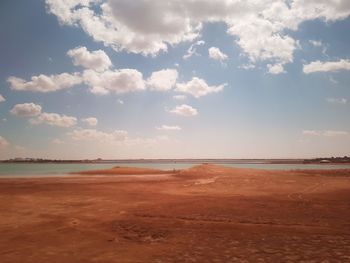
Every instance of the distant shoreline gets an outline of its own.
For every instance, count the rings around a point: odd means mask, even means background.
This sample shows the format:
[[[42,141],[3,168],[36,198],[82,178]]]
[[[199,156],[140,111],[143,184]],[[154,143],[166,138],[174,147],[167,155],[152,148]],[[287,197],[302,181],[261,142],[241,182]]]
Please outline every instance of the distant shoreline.
[[[19,159],[1,160],[0,163],[22,163],[31,164],[29,163],[38,164],[50,163],[59,164],[104,164],[137,163],[190,163],[201,164],[205,163],[218,164],[226,164],[224,163],[233,164],[297,164],[303,164],[308,165],[308,164],[343,165],[350,164],[350,160],[345,160],[341,158],[336,158],[333,162],[332,158],[302,159],[126,159],[106,160],[102,159],[88,160],[61,160],[39,159],[31,159],[27,158],[25,159]]]

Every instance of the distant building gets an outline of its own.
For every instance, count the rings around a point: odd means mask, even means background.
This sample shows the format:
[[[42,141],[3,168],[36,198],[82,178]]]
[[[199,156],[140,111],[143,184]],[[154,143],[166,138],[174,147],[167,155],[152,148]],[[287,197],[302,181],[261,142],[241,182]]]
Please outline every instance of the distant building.
[[[324,159],[326,160],[321,160],[320,163],[331,163],[331,161],[329,160]]]

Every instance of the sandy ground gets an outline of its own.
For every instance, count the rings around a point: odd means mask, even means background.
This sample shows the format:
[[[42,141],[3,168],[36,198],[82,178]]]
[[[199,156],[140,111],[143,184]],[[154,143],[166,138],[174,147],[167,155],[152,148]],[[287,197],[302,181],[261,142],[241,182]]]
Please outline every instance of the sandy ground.
[[[201,165],[187,170],[165,172],[150,170],[118,168],[101,172],[90,172],[85,175],[58,178],[0,179],[0,262],[36,262],[64,263],[78,262],[247,262],[350,262],[350,170],[324,171],[268,171],[228,168],[212,165]]]

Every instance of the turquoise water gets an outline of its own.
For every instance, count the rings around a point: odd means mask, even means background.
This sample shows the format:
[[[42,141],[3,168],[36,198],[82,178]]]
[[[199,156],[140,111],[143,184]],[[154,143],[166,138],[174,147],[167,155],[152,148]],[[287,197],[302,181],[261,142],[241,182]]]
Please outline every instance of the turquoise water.
[[[164,170],[181,169],[185,169],[191,167],[196,164],[190,163],[153,163],[147,162],[141,163],[99,163],[95,164],[87,163],[75,163],[69,164],[61,163],[63,164],[51,163],[0,163],[0,177],[17,176],[15,177],[38,176],[55,176],[67,175],[72,172],[75,172],[92,170],[109,169],[118,166],[136,167],[145,168],[152,168]]]
[[[138,162],[136,163],[119,163],[97,164],[82,163],[76,164],[59,164],[47,163],[43,164],[33,163],[0,163],[0,177],[7,177],[46,176],[57,176],[66,175],[71,172],[91,170],[108,169],[117,166],[152,168],[165,170],[180,169],[185,169],[201,163],[171,162],[167,163],[161,162],[160,163],[154,162]],[[314,164],[277,164],[255,163],[237,163],[233,162],[229,163],[224,163],[220,162],[219,164],[231,167],[276,170],[285,170],[308,169],[350,169],[350,165]]]
[[[41,164],[37,163],[0,163],[0,176],[7,176],[11,175],[20,176],[32,176],[61,175],[67,174],[71,172],[76,172],[81,171],[101,169],[106,169],[111,168],[115,166],[114,164],[61,164],[45,163]]]

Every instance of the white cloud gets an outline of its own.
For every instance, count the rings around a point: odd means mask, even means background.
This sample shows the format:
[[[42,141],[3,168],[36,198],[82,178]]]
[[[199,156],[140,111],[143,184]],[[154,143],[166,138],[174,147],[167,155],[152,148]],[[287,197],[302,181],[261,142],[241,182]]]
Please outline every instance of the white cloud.
[[[9,144],[9,143],[4,137],[0,136],[0,149],[7,147]]]
[[[217,60],[221,62],[222,62],[228,59],[228,56],[222,52],[221,52],[219,48],[215,47],[212,47],[208,49],[209,57],[215,60]]]
[[[327,98],[327,100],[326,98],[327,102],[337,104],[343,104],[343,105],[347,103],[347,99],[345,98]]]
[[[274,75],[286,72],[284,70],[284,68],[282,64],[275,64],[273,65],[269,64],[267,65],[268,69],[268,72],[271,74],[276,74]]]
[[[82,66],[85,68],[94,70],[98,71],[102,71],[106,70],[112,66],[112,62],[108,56],[103,50],[99,50],[93,51],[92,52],[88,51],[86,47],[78,47],[68,51],[67,54],[69,56],[73,59],[73,64],[77,66]]]
[[[120,99],[118,99],[117,102],[121,105],[125,104],[124,103],[124,101]]]
[[[200,40],[196,42],[191,45],[184,56],[183,55],[183,59],[185,59],[185,60],[193,56],[194,55],[200,55],[197,52],[196,46],[200,46],[205,44],[205,41],[201,40]]]
[[[350,70],[350,60],[346,59],[342,59],[338,61],[325,62],[317,61],[312,62],[309,64],[303,65],[303,71],[306,75],[307,74],[318,72],[336,72],[344,70]]]
[[[275,22],[256,17],[246,21],[245,20],[233,22],[232,26],[229,29],[230,34],[239,36],[239,38],[236,42],[248,56],[252,63],[259,61],[273,61],[282,64],[291,63],[293,60],[293,55],[294,51],[298,46],[297,42],[292,38],[279,32],[282,28],[276,25]]]
[[[291,12],[294,16],[295,24],[306,20],[310,20],[314,19],[321,18],[327,21],[335,21],[340,19],[344,19],[349,16],[350,10],[350,5],[348,0],[294,0],[291,6]],[[288,20],[293,20],[293,17],[289,17]]]
[[[134,69],[119,69],[114,71],[110,70],[102,72],[97,72],[93,70],[85,70],[83,76],[84,81],[90,88],[91,92],[95,94],[99,94],[103,95],[112,92],[119,94],[139,91],[146,90],[147,87],[152,90],[163,91],[169,90],[175,86],[178,75],[177,69],[164,69],[159,71],[153,72],[149,78],[145,81],[143,77],[142,73]]]
[[[50,9],[49,11],[52,13],[57,15],[60,22],[60,23],[73,25],[74,21],[74,17],[72,17],[73,13],[73,9],[78,5],[82,7],[88,7],[93,0],[64,0],[60,1],[56,0],[46,0],[46,3]]]
[[[177,106],[169,112],[184,116],[189,117],[198,115],[198,113],[197,109],[196,109],[191,106],[184,104]]]
[[[298,42],[289,35],[288,31],[297,30],[299,25],[305,21],[319,19],[329,22],[347,18],[350,13],[350,5],[348,0],[293,0],[289,1],[279,0],[248,0],[244,1],[234,0],[177,0],[169,1],[147,0],[130,1],[122,0],[96,1],[88,0],[46,0],[49,12],[57,16],[61,24],[65,24],[73,26],[79,26],[96,41],[101,42],[119,51],[124,49],[129,52],[140,53],[147,55],[156,55],[160,52],[167,51],[169,45],[173,46],[184,41],[192,41],[199,37],[204,23],[224,22],[228,28],[227,33],[237,38],[236,42],[253,63],[257,61],[267,61],[271,64],[284,64],[292,62],[294,52],[299,46]]]
[[[94,117],[88,117],[90,118],[86,118],[82,119],[82,122],[90,126],[96,126],[98,123],[98,119]]]
[[[182,10],[178,10],[179,4],[177,1],[168,3],[167,1],[146,1],[142,0],[135,3],[131,1],[127,1],[111,0],[100,5],[101,9],[100,15],[89,6],[89,1],[64,1],[69,4],[54,0],[47,0],[48,7],[49,11],[57,16],[62,24],[75,25],[80,25],[84,31],[92,37],[96,41],[102,42],[118,51],[122,49],[126,49],[130,52],[155,55],[161,51],[167,51],[167,44],[176,44],[184,41],[193,40],[198,34],[200,23],[193,23],[189,18],[184,18]]]
[[[6,101],[6,100],[0,93],[0,102],[2,102]]]
[[[333,137],[345,136],[349,135],[349,132],[345,131],[329,130],[305,130],[301,132],[303,133],[301,134],[308,136],[316,136]]]
[[[128,134],[126,131],[122,130],[116,130],[110,133],[101,131],[94,129],[77,129],[67,134],[73,139],[79,141],[94,141],[111,143],[115,142],[126,141],[128,138]]]
[[[29,119],[30,123],[35,125],[42,124],[47,124],[53,126],[63,127],[67,128],[76,125],[77,121],[77,118],[69,116],[57,114],[58,113],[41,113],[39,116],[34,119]]]
[[[122,69],[111,71],[109,70],[101,73],[91,70],[85,70],[83,75],[84,81],[90,88],[91,92],[95,94],[107,94],[113,92],[118,94],[130,92],[140,91],[146,89],[142,73],[134,69]]]
[[[247,70],[250,70],[255,68],[256,66],[254,64],[250,63],[251,64],[245,64],[238,67],[243,69]]]
[[[174,86],[178,77],[178,73],[176,69],[162,69],[164,70],[157,71],[152,73],[151,75],[147,80],[147,86],[152,90],[164,91],[169,90]]]
[[[10,111],[11,114],[21,117],[34,117],[29,120],[30,123],[36,125],[44,123],[53,126],[65,127],[69,127],[74,126],[77,122],[77,118],[69,116],[57,114],[58,113],[48,113],[42,112],[42,107],[39,105],[32,103],[26,103],[22,104],[16,104]]]
[[[32,103],[25,103],[23,104],[16,104],[10,111],[11,114],[22,117],[32,117],[37,116],[41,114],[42,107],[39,105]]]
[[[324,44],[320,41],[313,40],[309,40],[309,43],[314,46],[317,47],[322,47],[323,45]]]
[[[222,91],[223,89],[227,84],[223,84],[216,86],[210,86],[202,79],[193,76],[192,80],[186,83],[178,83],[176,86],[176,91],[190,94],[197,98],[204,96],[211,93],[216,93]]]
[[[173,98],[177,100],[185,100],[187,97],[188,96],[182,95],[174,95]]]
[[[166,131],[177,131],[182,130],[182,128],[178,126],[171,126],[167,125],[164,125],[156,127],[157,130]]]
[[[53,92],[58,90],[67,89],[79,84],[83,81],[79,73],[75,73],[71,74],[67,73],[61,73],[63,74],[53,75],[48,76],[41,74],[38,76],[33,76],[30,81],[26,81],[23,79],[11,76],[6,81],[9,82],[11,89],[19,91],[23,91],[46,92]]]

